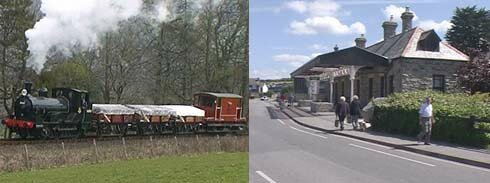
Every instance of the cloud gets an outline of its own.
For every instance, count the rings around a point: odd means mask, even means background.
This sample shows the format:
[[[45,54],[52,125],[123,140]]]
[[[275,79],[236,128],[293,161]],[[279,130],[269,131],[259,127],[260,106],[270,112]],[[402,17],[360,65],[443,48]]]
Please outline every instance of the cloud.
[[[254,70],[250,72],[250,78],[270,79],[275,79],[290,78],[290,72],[293,72],[285,69],[278,70],[272,69],[263,69],[259,70]]]
[[[294,21],[290,23],[289,30],[290,33],[298,35],[314,35],[319,33],[342,34],[350,34],[354,33],[359,34],[364,34],[366,31],[365,25],[359,22],[356,22],[350,25],[346,25],[340,22],[337,18],[328,16],[324,16],[322,17],[314,17],[308,18],[303,21]]]
[[[302,65],[312,58],[310,56],[295,54],[282,54],[273,56],[274,61],[286,62],[290,64],[290,65],[294,67],[298,67]]]
[[[386,4],[390,3],[395,4],[425,4],[438,3],[441,1],[439,0],[405,0],[401,1],[385,0],[351,0],[347,1],[339,1],[339,4],[346,5],[361,5],[380,4]]]
[[[394,5],[388,5],[390,6],[386,6],[382,11],[385,16],[386,20],[389,20],[391,15],[393,15],[394,21],[400,23],[401,21],[401,15],[404,11],[405,13],[405,7],[398,6]],[[414,11],[411,12],[414,13],[414,18],[411,20],[414,21],[418,20],[418,18]]]
[[[314,44],[310,46],[311,49],[318,50],[326,50],[330,49],[330,47],[325,45],[319,44]]]
[[[445,34],[447,30],[453,26],[453,25],[450,21],[444,20],[438,23],[433,20],[423,20],[425,21],[420,21],[418,24],[418,26],[425,30],[428,30],[433,29],[437,32],[443,33]]]
[[[313,1],[293,1],[285,2],[283,6],[288,9],[295,11],[302,14],[307,14],[310,16],[335,16],[340,9],[341,7],[338,3],[332,0],[317,0]]]

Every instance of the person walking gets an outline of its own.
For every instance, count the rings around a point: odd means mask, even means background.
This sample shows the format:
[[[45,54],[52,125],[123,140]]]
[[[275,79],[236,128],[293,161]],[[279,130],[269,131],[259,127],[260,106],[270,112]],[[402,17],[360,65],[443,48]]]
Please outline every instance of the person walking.
[[[430,97],[426,97],[423,103],[420,105],[419,110],[419,123],[421,127],[421,131],[420,132],[417,136],[418,142],[421,142],[423,138],[425,146],[426,145],[430,145],[430,143],[431,129],[434,122],[433,113],[432,102]]]
[[[361,110],[361,108],[358,96],[354,94],[353,99],[350,105],[350,109],[351,121],[353,128],[355,131],[357,129],[359,125],[358,124],[358,120],[360,116]]]
[[[336,113],[338,117],[340,125],[340,129],[343,130],[344,128],[344,121],[346,117],[349,112],[349,105],[345,100],[347,99],[343,96],[341,96],[338,105],[336,107]]]

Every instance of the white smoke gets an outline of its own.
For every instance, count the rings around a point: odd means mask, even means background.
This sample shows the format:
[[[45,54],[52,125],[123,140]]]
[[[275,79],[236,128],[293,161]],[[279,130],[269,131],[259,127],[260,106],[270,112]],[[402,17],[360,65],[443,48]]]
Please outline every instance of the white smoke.
[[[27,64],[39,73],[42,69],[45,62],[49,49],[54,46],[59,50],[68,50],[75,45],[79,45],[83,48],[93,47],[98,45],[98,39],[100,35],[106,32],[118,29],[118,23],[131,17],[140,14],[143,4],[142,0],[48,0],[41,0],[41,10],[44,14],[43,18],[35,24],[33,28],[25,32],[28,42],[28,49],[31,54]],[[158,8],[157,19],[163,21],[168,14],[167,7],[159,3]]]

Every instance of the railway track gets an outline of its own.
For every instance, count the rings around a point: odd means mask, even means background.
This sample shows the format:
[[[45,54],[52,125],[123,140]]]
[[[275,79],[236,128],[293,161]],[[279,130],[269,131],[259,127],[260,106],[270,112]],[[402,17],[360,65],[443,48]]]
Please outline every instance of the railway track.
[[[60,142],[67,143],[74,143],[91,142],[95,139],[98,141],[110,141],[121,140],[123,137],[127,140],[138,140],[151,138],[155,137],[162,138],[175,138],[176,136],[181,137],[191,137],[197,136],[201,137],[204,136],[208,137],[215,136],[247,136],[249,133],[236,133],[232,134],[228,133],[206,133],[198,134],[192,133],[194,134],[188,133],[190,134],[170,134],[138,135],[116,136],[103,136],[99,137],[95,136],[87,136],[79,138],[72,138],[50,139],[45,140],[33,139],[0,139],[0,146],[16,145],[33,144],[41,144],[62,143]]]

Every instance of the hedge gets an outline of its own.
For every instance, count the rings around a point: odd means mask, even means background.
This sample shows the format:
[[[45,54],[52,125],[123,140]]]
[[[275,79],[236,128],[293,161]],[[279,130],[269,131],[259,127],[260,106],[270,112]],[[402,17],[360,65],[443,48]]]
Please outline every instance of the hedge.
[[[455,94],[450,94],[431,91],[413,91],[415,92],[396,93],[389,96],[385,100],[381,100],[374,103],[375,108],[374,117],[372,124],[372,128],[377,131],[381,131],[415,137],[421,129],[418,123],[418,107],[427,95],[433,99],[433,111],[436,123],[434,125],[432,131],[432,139],[459,144],[486,148],[490,148],[490,133],[484,131],[490,129],[490,123],[483,123],[480,121],[490,121],[490,93],[469,95],[461,93]],[[476,123],[470,123],[470,116],[474,116],[475,118],[481,120]]]

